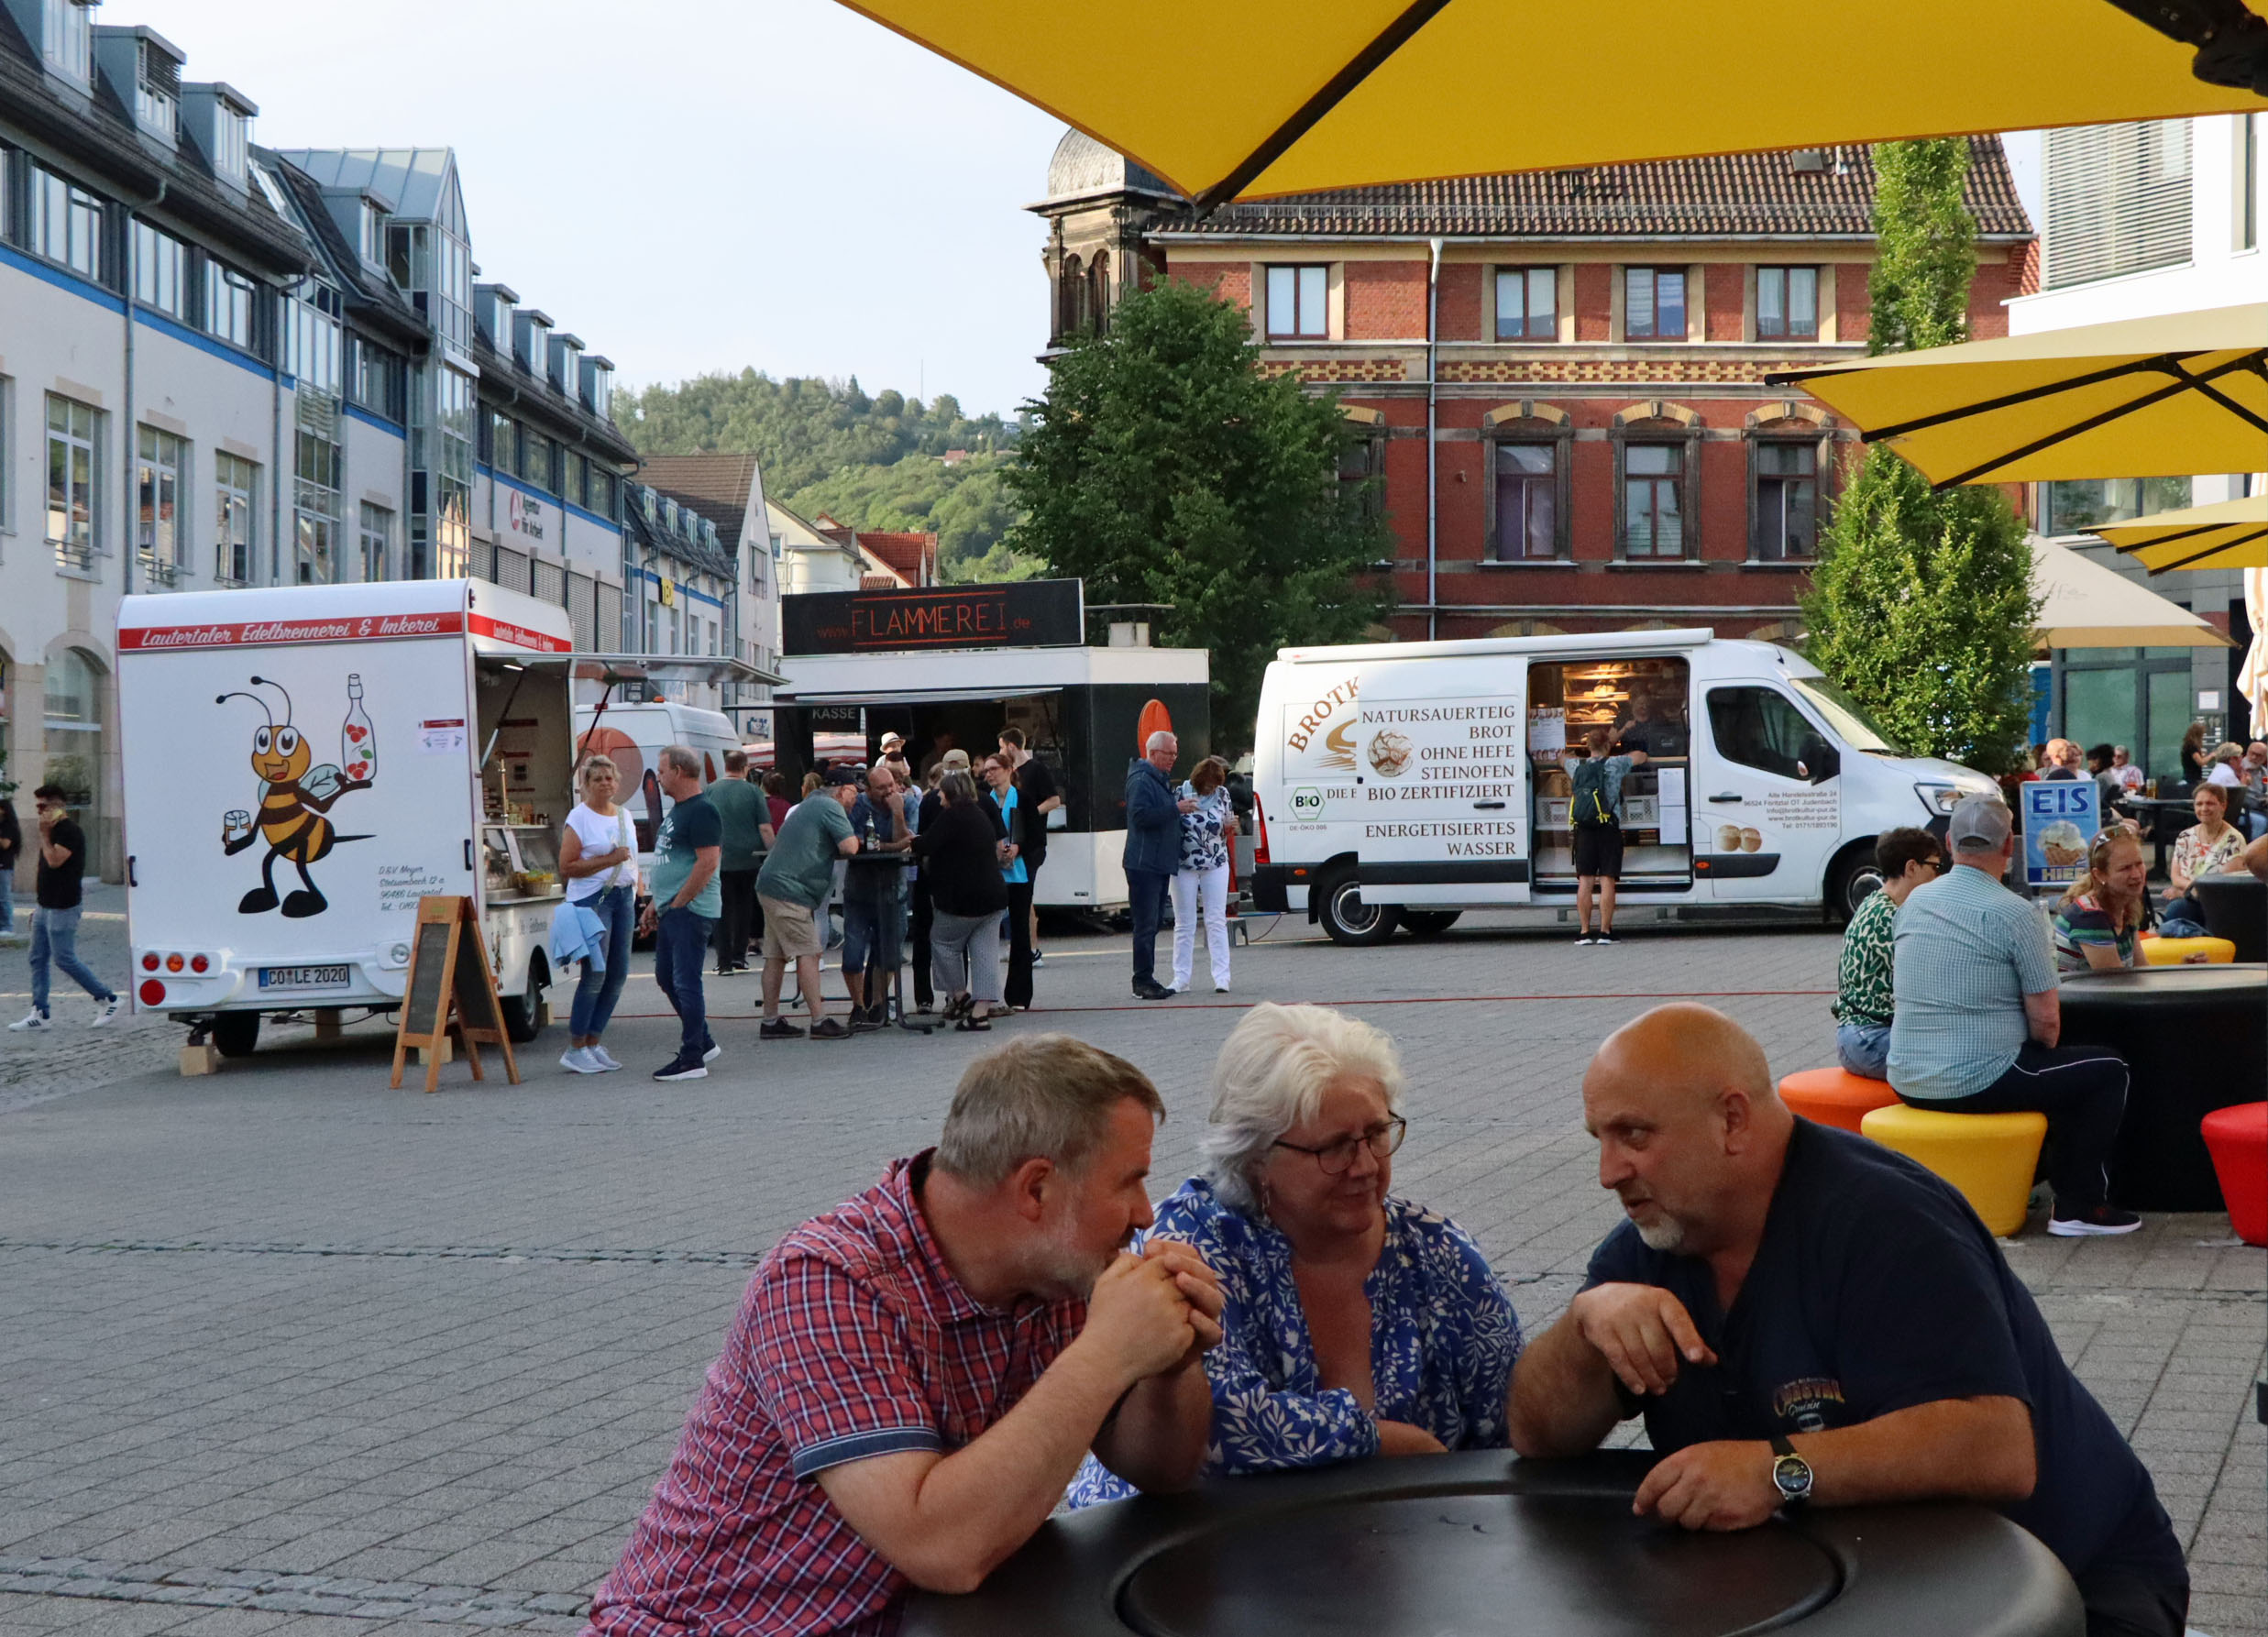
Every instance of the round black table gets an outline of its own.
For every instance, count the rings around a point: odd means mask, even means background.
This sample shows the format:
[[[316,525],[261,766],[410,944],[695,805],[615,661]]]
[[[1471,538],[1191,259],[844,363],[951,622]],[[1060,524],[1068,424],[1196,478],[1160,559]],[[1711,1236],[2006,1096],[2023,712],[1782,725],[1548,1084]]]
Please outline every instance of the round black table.
[[[903,1637],[1243,1637],[1277,1632],[1378,1637],[1716,1637],[1769,1630],[1812,1637],[1928,1637],[1958,1632],[2006,1637],[2080,1637],[2085,1624],[2076,1588],[2036,1538],[1989,1510],[1966,1504],[1821,1511],[1735,1534],[1696,1534],[1631,1516],[1629,1500],[1652,1456],[1626,1451],[1565,1462],[1522,1462],[1501,1451],[1369,1461],[1314,1471],[1218,1480],[1190,1495],[1135,1499],[1055,1519],[970,1597],[916,1595],[907,1608]]]
[[[2259,1101],[2268,1079],[2268,965],[2247,964],[2163,967],[2064,975],[2061,992],[2062,1043],[2112,1047],[2128,1061],[2131,1075],[2128,1104],[2111,1161],[2110,1190],[2113,1202],[2129,1209],[2210,1212],[2224,1209],[2218,1179],[2198,1127],[2205,1115],[2220,1106]]]
[[[2203,911],[2205,925],[2209,935],[2228,939],[2235,945],[2234,961],[2240,962],[2268,961],[2268,884],[2248,873],[2221,873],[2196,878],[2192,893]]]

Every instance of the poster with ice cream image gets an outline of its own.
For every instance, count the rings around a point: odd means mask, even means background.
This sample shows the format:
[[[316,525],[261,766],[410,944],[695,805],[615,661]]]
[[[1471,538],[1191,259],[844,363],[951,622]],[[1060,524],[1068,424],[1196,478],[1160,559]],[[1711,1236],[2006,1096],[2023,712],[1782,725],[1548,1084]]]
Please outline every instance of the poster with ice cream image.
[[[2026,879],[2031,886],[2067,885],[2086,873],[2088,851],[2100,827],[2100,788],[2091,777],[2074,780],[2042,780],[2020,786]]]

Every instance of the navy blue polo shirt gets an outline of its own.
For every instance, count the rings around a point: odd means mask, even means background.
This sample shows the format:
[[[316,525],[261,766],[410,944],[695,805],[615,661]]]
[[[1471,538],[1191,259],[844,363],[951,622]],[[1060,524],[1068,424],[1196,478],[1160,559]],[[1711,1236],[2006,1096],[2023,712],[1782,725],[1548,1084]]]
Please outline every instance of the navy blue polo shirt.
[[[1858,1136],[1798,1119],[1756,1258],[1728,1313],[1720,1311],[1705,1260],[1647,1248],[1632,1222],[1622,1223],[1592,1255],[1585,1289],[1610,1281],[1651,1284],[1675,1294],[1720,1362],[1708,1368],[1684,1363],[1668,1392],[1638,1400],[1654,1448],[1665,1454],[1702,1442],[1758,1439],[1848,1426],[1938,1400],[1987,1396],[2014,1397],[2030,1406],[2035,1435],[2038,1480],[2030,1498],[2000,1509],[2051,1548],[2075,1576],[2111,1545],[2125,1555],[2160,1543],[2180,1555],[2146,1471],[2104,1411],[2067,1368],[2031,1297],[1960,1193],[1916,1164]]]

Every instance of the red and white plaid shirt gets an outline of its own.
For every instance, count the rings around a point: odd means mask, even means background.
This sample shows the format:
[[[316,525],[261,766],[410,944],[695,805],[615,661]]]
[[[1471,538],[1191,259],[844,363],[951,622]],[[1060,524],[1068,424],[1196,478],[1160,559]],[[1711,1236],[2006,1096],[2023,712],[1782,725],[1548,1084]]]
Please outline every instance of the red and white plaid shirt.
[[[894,1161],[878,1185],[788,1233],[759,1267],[661,1483],[614,1569],[594,1597],[587,1637],[875,1637],[893,1629],[908,1580],[854,1532],[814,1479],[826,1467],[895,1452],[959,1450],[1005,1415],[1084,1324],[1084,1302],[1027,1302],[1007,1313],[980,1307],[951,1273],[916,1198],[930,1155]]]

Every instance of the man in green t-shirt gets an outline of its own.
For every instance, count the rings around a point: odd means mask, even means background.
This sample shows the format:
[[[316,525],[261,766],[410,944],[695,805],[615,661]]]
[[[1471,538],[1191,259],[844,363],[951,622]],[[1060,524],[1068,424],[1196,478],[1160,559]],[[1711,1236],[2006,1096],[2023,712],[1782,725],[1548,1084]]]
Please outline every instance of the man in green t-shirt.
[[[1833,1010],[1837,1021],[1837,1054],[1845,1071],[1876,1080],[1887,1080],[1887,1060],[1893,1012],[1894,929],[1897,912],[1916,886],[1936,879],[1946,866],[1943,841],[1924,829],[1900,827],[1883,833],[1876,843],[1876,861],[1884,884],[1862,902],[1848,922],[1839,962],[1839,994]]]
[[[738,749],[725,753],[725,777],[708,789],[708,797],[718,812],[722,828],[719,877],[722,908],[716,928],[716,974],[721,976],[748,970],[748,947],[755,928],[755,881],[769,838],[768,809],[762,791],[747,779],[747,755]]]
[[[827,783],[791,811],[779,829],[757,877],[756,889],[764,917],[763,1022],[758,1034],[764,1039],[801,1038],[803,1031],[779,1016],[779,997],[787,961],[795,960],[805,1005],[812,1019],[810,1038],[846,1038],[852,1031],[839,1019],[824,1018],[820,985],[820,958],[824,943],[817,923],[832,892],[835,859],[854,855],[860,848],[848,814],[858,798],[860,775],[854,768],[838,767],[828,775]]]
[[[681,1019],[681,1043],[677,1056],[653,1077],[659,1082],[706,1078],[706,1063],[720,1052],[707,1028],[701,968],[703,954],[721,907],[721,892],[715,878],[720,860],[721,826],[715,808],[703,793],[700,756],[685,745],[671,745],[659,752],[657,775],[662,791],[673,803],[655,834],[650,879],[650,901],[643,917],[644,928],[655,937],[655,981]]]

